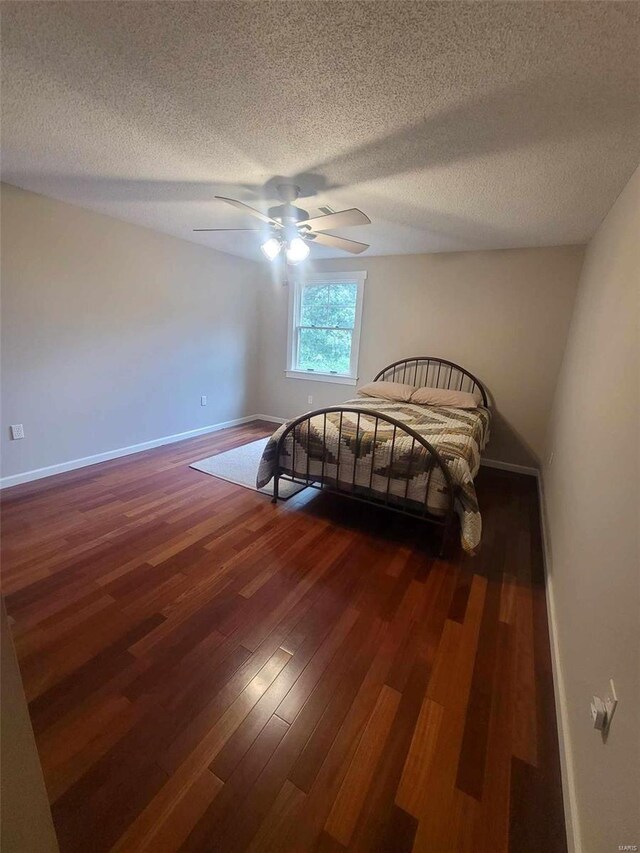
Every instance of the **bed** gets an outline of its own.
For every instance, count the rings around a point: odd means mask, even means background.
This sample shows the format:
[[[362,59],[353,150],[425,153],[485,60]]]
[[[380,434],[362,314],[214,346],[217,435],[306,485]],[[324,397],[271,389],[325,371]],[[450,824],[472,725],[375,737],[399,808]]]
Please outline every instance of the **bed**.
[[[419,518],[441,528],[441,554],[457,515],[460,522],[460,542],[467,553],[474,554],[479,547],[482,527],[474,483],[480,463],[480,455],[489,438],[490,413],[486,390],[477,378],[457,364],[436,357],[412,357],[389,364],[376,375],[374,382],[392,382],[430,388],[465,391],[475,395],[474,408],[461,409],[450,406],[435,406],[368,396],[349,400],[342,404],[308,412],[282,425],[271,437],[265,448],[258,471],[257,486],[262,488],[273,479],[274,503],[279,499],[279,481],[284,479]]]

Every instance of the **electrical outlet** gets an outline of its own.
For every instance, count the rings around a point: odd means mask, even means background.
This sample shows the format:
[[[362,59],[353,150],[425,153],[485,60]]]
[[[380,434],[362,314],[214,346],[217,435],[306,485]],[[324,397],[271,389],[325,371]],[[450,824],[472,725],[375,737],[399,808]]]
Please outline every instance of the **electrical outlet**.
[[[613,679],[609,680],[610,694],[606,696],[604,700],[600,697],[594,695],[591,702],[591,712],[594,728],[602,732],[605,737],[608,733],[609,729],[618,704],[618,700]]]
[[[609,730],[613,717],[617,707],[618,701],[615,685],[613,679],[611,678],[609,683],[610,693],[605,699],[605,705],[607,713],[606,728],[607,732]]]
[[[313,402],[313,398],[312,395],[309,395],[308,398],[308,403],[310,406]]]
[[[10,426],[11,436],[12,440],[24,439],[25,436],[23,424],[15,424]]]
[[[201,398],[201,406],[206,406],[207,404],[207,397],[206,395],[202,395]]]
[[[591,703],[591,714],[594,728],[600,731],[604,730],[606,725],[607,713],[605,704],[601,698],[597,696],[593,696]]]

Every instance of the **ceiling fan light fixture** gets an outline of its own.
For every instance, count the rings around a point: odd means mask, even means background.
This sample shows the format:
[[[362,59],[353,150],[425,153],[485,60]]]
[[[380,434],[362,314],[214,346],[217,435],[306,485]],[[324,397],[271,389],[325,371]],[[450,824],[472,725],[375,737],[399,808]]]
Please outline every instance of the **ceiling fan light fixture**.
[[[300,237],[295,237],[289,241],[286,251],[286,257],[289,264],[296,264],[304,260],[309,256],[310,250],[308,244]]]
[[[273,261],[279,254],[282,248],[282,242],[275,237],[271,237],[261,245],[261,249],[266,258],[270,261]]]

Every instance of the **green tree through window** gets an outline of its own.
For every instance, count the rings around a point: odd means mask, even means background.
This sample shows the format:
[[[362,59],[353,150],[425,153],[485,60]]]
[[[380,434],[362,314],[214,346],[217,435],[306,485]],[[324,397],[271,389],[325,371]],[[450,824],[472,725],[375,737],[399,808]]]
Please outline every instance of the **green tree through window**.
[[[298,369],[329,373],[350,374],[353,334],[355,326],[358,289],[357,282],[347,282],[310,283],[302,288],[299,319],[297,365]]]

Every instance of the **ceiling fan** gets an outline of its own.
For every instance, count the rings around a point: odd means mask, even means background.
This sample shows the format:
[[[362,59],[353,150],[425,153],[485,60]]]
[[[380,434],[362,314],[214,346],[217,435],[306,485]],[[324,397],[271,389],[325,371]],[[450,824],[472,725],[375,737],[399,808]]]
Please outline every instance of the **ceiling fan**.
[[[309,218],[309,212],[293,204],[300,194],[300,188],[293,184],[280,184],[276,187],[283,204],[273,207],[265,214],[238,200],[219,196],[214,196],[269,225],[270,235],[261,245],[261,250],[269,260],[274,261],[283,250],[288,263],[295,264],[307,259],[310,251],[309,244],[313,242],[321,245],[355,254],[365,251],[370,245],[330,234],[322,233],[330,229],[370,224],[370,219],[360,210],[353,208]],[[265,231],[260,228],[198,228],[194,232],[239,231]]]

